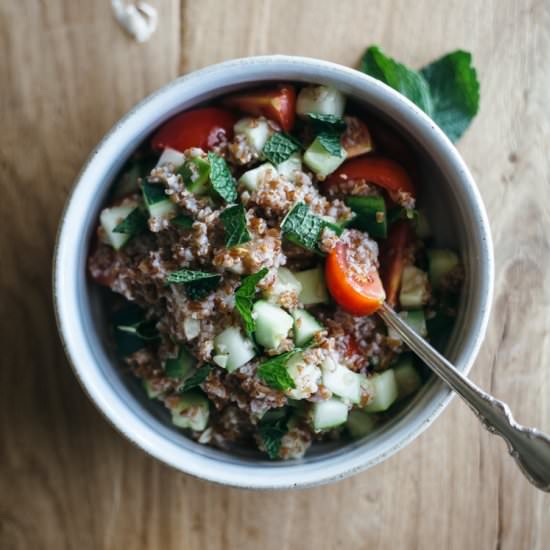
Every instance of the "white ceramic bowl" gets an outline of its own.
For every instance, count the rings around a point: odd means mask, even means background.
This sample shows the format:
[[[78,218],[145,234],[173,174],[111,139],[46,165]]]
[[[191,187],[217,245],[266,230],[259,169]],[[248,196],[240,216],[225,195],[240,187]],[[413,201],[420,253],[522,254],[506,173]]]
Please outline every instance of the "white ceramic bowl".
[[[283,56],[268,56],[234,60],[206,68],[175,80],[137,105],[107,134],[91,155],[77,179],[63,215],[55,251],[54,296],[58,324],[67,355],[84,389],[106,418],[134,443],[156,458],[182,471],[210,481],[246,488],[280,488],[305,487],[336,480],[377,464],[408,444],[432,423],[449,402],[452,393],[438,380],[432,379],[398,415],[365,439],[336,446],[314,448],[303,460],[273,463],[251,454],[230,454],[195,443],[172,427],[162,406],[149,401],[131,375],[123,374],[110,346],[96,290],[86,276],[86,261],[90,239],[96,226],[98,213],[114,177],[133,150],[157,126],[178,112],[232,91],[267,81],[329,84],[336,87],[360,104],[396,127],[414,146],[424,160],[425,183],[421,191],[439,242],[459,248],[467,273],[459,314],[447,352],[448,356],[464,374],[471,368],[485,333],[492,298],[493,276],[493,251],[487,218],[481,198],[469,172],[458,152],[438,127],[412,103],[385,85],[352,69],[315,59]]]

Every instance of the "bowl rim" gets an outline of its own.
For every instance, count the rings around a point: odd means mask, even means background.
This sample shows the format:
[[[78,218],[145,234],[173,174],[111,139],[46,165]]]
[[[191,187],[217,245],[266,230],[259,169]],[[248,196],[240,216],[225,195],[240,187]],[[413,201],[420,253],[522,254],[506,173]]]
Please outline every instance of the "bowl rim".
[[[365,453],[345,453],[325,468],[322,459],[316,464],[289,463],[270,471],[273,475],[265,475],[265,468],[261,473],[251,466],[224,464],[223,469],[213,458],[207,458],[187,449],[178,449],[127,409],[114,391],[97,376],[98,365],[91,361],[90,349],[83,349],[86,339],[77,314],[77,299],[70,301],[63,289],[77,276],[64,268],[75,252],[71,222],[75,223],[80,188],[100,155],[119,134],[129,131],[145,109],[162,101],[163,97],[182,87],[189,87],[203,79],[216,78],[241,73],[245,74],[267,73],[250,80],[249,84],[279,78],[270,76],[269,71],[281,73],[303,69],[319,73],[320,78],[334,79],[360,85],[380,110],[393,112],[393,118],[405,121],[415,132],[415,136],[421,135],[430,155],[438,155],[456,175],[461,187],[459,191],[469,202],[479,224],[476,229],[480,242],[480,277],[481,286],[475,318],[476,325],[470,335],[457,367],[465,374],[469,372],[477,356],[487,328],[493,296],[494,276],[493,246],[488,219],[482,199],[474,181],[460,154],[447,137],[427,115],[406,98],[391,88],[363,73],[335,63],[308,57],[277,55],[269,55],[234,59],[205,67],[171,81],[138,103],[116,122],[89,155],[71,189],[61,216],[54,248],[53,269],[53,297],[56,322],[65,353],[78,381],[90,399],[109,422],[135,445],[167,465],[198,478],[229,486],[250,489],[282,489],[310,487],[343,478],[376,465],[407,445],[431,425],[455,395],[442,385],[427,403],[425,412],[417,418],[410,419],[408,429],[401,428],[402,433],[396,442],[386,441],[380,452],[367,459]],[[83,351],[87,360],[80,359]],[[166,111],[159,112],[159,119]]]

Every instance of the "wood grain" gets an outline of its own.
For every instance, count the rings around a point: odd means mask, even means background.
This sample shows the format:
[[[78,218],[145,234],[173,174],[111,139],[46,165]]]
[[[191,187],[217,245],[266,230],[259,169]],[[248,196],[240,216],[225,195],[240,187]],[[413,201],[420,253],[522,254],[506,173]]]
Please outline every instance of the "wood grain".
[[[0,337],[4,351],[0,371],[0,548],[5,549],[142,549],[225,549],[442,548],[544,549],[550,539],[550,498],[527,485],[504,452],[504,444],[485,433],[465,406],[456,399],[432,428],[405,450],[370,471],[334,485],[297,492],[257,493],[216,487],[170,470],[134,448],[106,423],[80,390],[60,350],[51,308],[50,261],[56,227],[66,195],[85,157],[104,132],[135,102],[176,75],[227,58],[266,53],[306,54],[354,66],[365,45],[375,42],[406,63],[418,66],[458,46],[472,51],[482,84],[482,111],[459,146],[475,177],[488,209],[494,235],[496,258],[496,299],[488,335],[472,374],[474,380],[511,404],[518,420],[550,430],[550,283],[546,274],[550,266],[550,108],[550,4],[533,0],[381,2],[316,0],[245,0],[157,1],[161,24],[151,43],[139,46],[124,35],[114,21],[107,1],[63,0],[5,0],[0,3],[0,170],[2,230],[0,234]]]

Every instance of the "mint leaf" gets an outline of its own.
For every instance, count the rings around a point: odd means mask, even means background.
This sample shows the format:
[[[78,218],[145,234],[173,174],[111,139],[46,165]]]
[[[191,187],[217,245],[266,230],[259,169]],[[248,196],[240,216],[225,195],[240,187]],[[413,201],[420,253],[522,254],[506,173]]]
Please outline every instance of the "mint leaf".
[[[480,98],[480,88],[475,69],[472,65],[472,57],[470,53],[461,50],[457,50],[444,56],[423,68],[420,72],[427,82],[429,87],[432,99],[432,117],[435,121],[453,142],[457,141],[468,127],[478,111]]]
[[[148,182],[144,182],[142,186],[142,191],[145,202],[149,206],[155,204],[164,200],[168,198],[165,193],[165,189],[162,185],[158,184],[153,184]]]
[[[478,111],[480,95],[476,71],[472,64],[472,58],[470,53],[460,50],[449,53],[418,71],[410,69],[387,56],[376,46],[371,46],[366,51],[360,63],[360,70],[387,84],[407,97],[428,114],[441,128],[453,142],[457,141],[468,127]]]
[[[210,273],[183,269],[167,275],[166,284],[183,284],[187,295],[192,300],[198,300],[202,299],[217,288],[221,279],[221,275],[216,273]]]
[[[330,114],[312,113],[308,113],[308,117],[316,133],[331,131],[341,133],[345,131],[347,125],[344,119],[335,115]]]
[[[246,331],[249,336],[255,331],[255,323],[252,314],[252,309],[256,292],[256,286],[260,281],[268,272],[268,268],[264,268],[259,271],[244,278],[242,283],[235,292],[235,306],[241,317]]]
[[[189,216],[182,214],[181,214],[169,220],[171,223],[179,227],[190,229],[195,221]]]
[[[230,171],[225,159],[213,153],[209,152],[208,155],[208,159],[210,163],[210,178],[213,188],[222,199],[229,203],[235,202],[237,198],[236,182]]]
[[[208,364],[206,364],[195,371],[185,382],[181,389],[178,390],[178,393],[183,393],[199,386],[206,380],[209,374],[213,367]]]
[[[283,132],[277,132],[270,136],[270,137],[266,142],[263,148],[262,153],[269,161],[275,165],[282,163],[295,153],[301,149],[300,145],[295,138]]]
[[[286,367],[287,361],[300,349],[296,349],[274,357],[267,360],[260,365],[257,372],[258,376],[269,386],[278,390],[285,391],[296,387],[295,383],[288,371]]]
[[[262,419],[258,426],[260,438],[261,438],[266,451],[270,459],[278,459],[283,436],[288,432],[287,419],[287,415],[286,413],[281,417],[277,416],[272,419]],[[272,411],[268,411],[265,416],[266,416]]]
[[[412,101],[429,115],[432,116],[432,100],[428,84],[423,76],[415,70],[410,69],[404,65],[397,62],[393,59],[385,54],[378,46],[370,46],[365,52],[360,63],[359,69],[363,72],[383,82],[402,94]]]
[[[138,235],[146,231],[148,227],[147,222],[147,217],[141,209],[140,207],[137,207],[129,213],[127,217],[119,223],[113,230],[113,232],[126,234],[130,236],[130,237]]]
[[[323,226],[323,220],[319,217],[310,212],[309,207],[304,203],[300,202],[295,204],[291,211],[290,211],[282,222],[281,229],[283,236],[292,242],[311,250],[316,250],[316,246]]]
[[[226,248],[245,243],[251,240],[251,236],[247,228],[246,214],[243,205],[236,205],[226,209],[220,214],[220,218],[223,222],[225,234],[225,241]]]
[[[333,131],[329,131],[318,134],[317,138],[320,143],[325,149],[328,152],[333,156],[342,157],[344,153],[341,144],[341,134]]]

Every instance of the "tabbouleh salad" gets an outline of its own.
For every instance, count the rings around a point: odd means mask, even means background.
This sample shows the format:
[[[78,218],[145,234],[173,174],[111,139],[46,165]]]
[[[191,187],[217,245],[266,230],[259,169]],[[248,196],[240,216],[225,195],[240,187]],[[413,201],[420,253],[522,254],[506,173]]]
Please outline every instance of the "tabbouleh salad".
[[[451,328],[464,272],[455,251],[430,248],[431,236],[426,214],[417,206],[417,172],[414,157],[402,140],[379,122],[346,105],[346,96],[331,87],[282,84],[229,95],[211,105],[184,112],[165,122],[130,159],[115,184],[107,205],[100,213],[97,234],[88,262],[92,280],[112,290],[109,300],[113,336],[119,352],[148,395],[169,409],[173,424],[200,443],[224,449],[255,446],[272,459],[299,459],[315,441],[364,437],[398,404],[419,389],[427,375],[393,332],[388,330],[375,313],[385,299],[419,333],[434,340]]]

